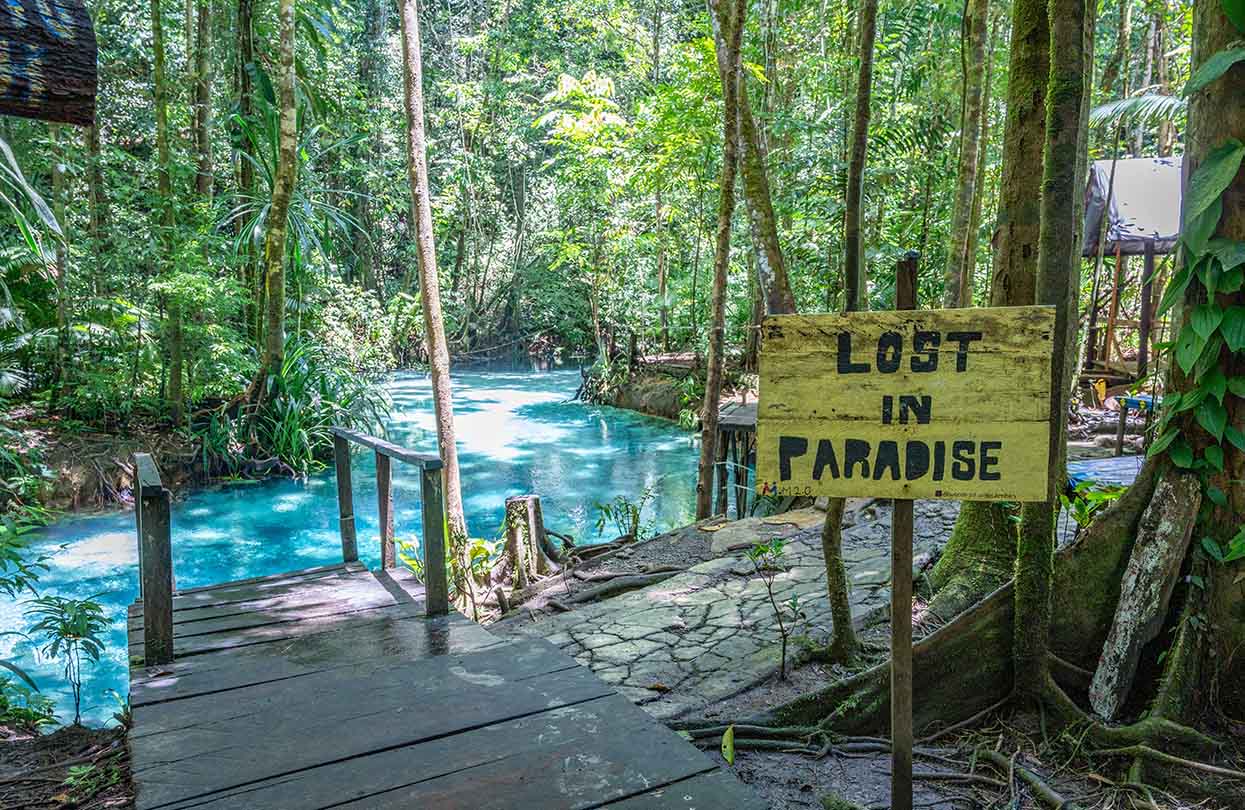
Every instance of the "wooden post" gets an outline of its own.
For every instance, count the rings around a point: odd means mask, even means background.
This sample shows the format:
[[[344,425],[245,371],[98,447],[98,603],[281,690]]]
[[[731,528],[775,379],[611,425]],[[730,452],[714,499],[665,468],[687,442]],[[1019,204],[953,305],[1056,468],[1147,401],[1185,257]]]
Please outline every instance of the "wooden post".
[[[349,442],[341,436],[334,435],[333,440],[336,471],[339,512],[339,529],[342,547],[343,562],[349,563],[358,561],[357,542],[353,509],[353,500],[351,474],[351,464]]]
[[[376,450],[375,455],[378,505],[378,515],[382,571],[396,568],[396,556],[394,540],[394,529],[391,458]]]
[[[727,434],[719,429],[717,433],[717,445],[716,449],[718,489],[714,514],[727,515],[728,476],[728,469],[726,464],[727,456]]]
[[[1152,305],[1153,279],[1155,271],[1155,256],[1153,240],[1147,240],[1144,251],[1144,260],[1140,302],[1139,343],[1137,361],[1137,379],[1143,379],[1147,376],[1148,368],[1150,334],[1152,330]]]
[[[135,456],[136,476],[136,506],[141,565],[140,580],[144,619],[144,666],[151,666],[169,663],[173,660],[173,574],[171,554],[170,493],[162,484],[158,469],[150,455],[138,452]]]
[[[1119,419],[1117,429],[1116,439],[1115,456],[1122,456],[1127,423],[1128,408],[1124,401],[1124,397],[1121,396],[1116,398],[1119,406]]]
[[[891,697],[892,775],[891,784],[891,810],[912,810],[913,716],[912,608],[913,500],[896,498],[893,503],[892,526],[891,616],[892,636]],[[914,310],[916,306],[916,291],[919,254],[910,251],[898,262],[895,289],[896,310]]]
[[[449,609],[446,563],[446,516],[442,475],[442,467],[439,461],[429,461],[422,464],[421,476],[426,613],[430,616],[446,615]]]

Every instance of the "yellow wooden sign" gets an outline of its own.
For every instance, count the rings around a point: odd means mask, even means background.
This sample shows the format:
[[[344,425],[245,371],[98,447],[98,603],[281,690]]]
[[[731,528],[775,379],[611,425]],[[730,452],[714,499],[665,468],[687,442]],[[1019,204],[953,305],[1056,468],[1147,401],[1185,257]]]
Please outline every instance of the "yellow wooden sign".
[[[787,315],[767,317],[762,327],[756,461],[757,492],[772,495],[958,499],[997,501],[1041,501],[1047,498],[1050,380],[1055,315],[1053,307],[1010,307],[852,313],[841,315]]]

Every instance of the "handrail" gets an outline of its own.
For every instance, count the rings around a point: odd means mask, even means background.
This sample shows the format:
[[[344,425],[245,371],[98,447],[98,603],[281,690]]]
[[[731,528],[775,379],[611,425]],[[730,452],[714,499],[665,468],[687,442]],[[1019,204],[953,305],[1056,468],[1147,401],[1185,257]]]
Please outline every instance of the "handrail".
[[[448,583],[446,577],[446,539],[447,533],[442,462],[439,456],[410,450],[376,437],[341,427],[332,427],[339,508],[339,526],[344,562],[358,561],[349,443],[354,443],[373,450],[375,454],[382,569],[392,569],[397,565],[394,535],[394,521],[391,459],[420,466],[421,471],[422,516],[426,613],[430,616],[445,615],[448,611]]]
[[[151,666],[169,663],[173,660],[173,573],[171,553],[170,491],[163,485],[157,465],[148,453],[134,453],[135,470],[134,495],[136,526],[139,540],[140,598],[143,605],[144,629],[144,666]]]

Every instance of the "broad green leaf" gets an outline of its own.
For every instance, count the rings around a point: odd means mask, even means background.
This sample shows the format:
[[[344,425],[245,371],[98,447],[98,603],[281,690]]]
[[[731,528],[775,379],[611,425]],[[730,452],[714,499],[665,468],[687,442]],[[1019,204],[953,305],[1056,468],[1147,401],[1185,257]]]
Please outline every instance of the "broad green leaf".
[[[1202,548],[1208,556],[1217,562],[1222,562],[1224,558],[1223,552],[1218,543],[1211,536],[1204,536],[1200,542]]]
[[[1162,435],[1151,444],[1147,452],[1147,457],[1153,457],[1157,456],[1167,449],[1179,435],[1179,430],[1173,427]]]
[[[1230,425],[1225,428],[1224,438],[1240,451],[1245,452],[1245,434],[1234,427]]]
[[[8,165],[0,167],[12,185],[26,196],[27,200],[34,209],[46,227],[58,236],[64,236],[61,228],[51,209],[34,188],[29,185],[10,147],[4,139],[0,137],[0,153]],[[13,211],[19,210],[14,206]]]
[[[1245,33],[1245,0],[1220,0],[1225,14],[1234,25],[1240,32]]]
[[[1217,471],[1222,471],[1224,463],[1224,453],[1222,448],[1217,445],[1209,445],[1205,450],[1203,455],[1206,461]],[[1225,495],[1221,489],[1212,486],[1207,488],[1207,496],[1215,503],[1220,506],[1226,505],[1227,500]]]
[[[1206,391],[1207,396],[1214,396],[1221,404],[1227,389],[1227,380],[1221,368],[1215,367],[1200,381],[1199,389]]]
[[[721,741],[721,752],[724,759],[728,764],[733,765],[735,760],[735,739],[734,726],[730,725],[723,734]]]
[[[1234,293],[1241,289],[1245,284],[1245,268],[1237,267],[1223,272],[1218,281],[1217,288],[1217,292],[1221,294],[1229,294]]]
[[[1186,326],[1181,332],[1175,350],[1175,354],[1177,361],[1186,374],[1190,374],[1206,343],[1205,339],[1198,335],[1190,326]]]
[[[1231,306],[1225,311],[1220,329],[1226,343],[1231,351],[1235,352],[1245,349],[1245,306]]]
[[[1245,263],[1245,241],[1240,241],[1219,237],[1208,240],[1207,250],[1218,259],[1225,270],[1234,268]]]
[[[1218,441],[1222,439],[1227,422],[1228,414],[1226,408],[1221,404],[1213,399],[1207,399],[1195,411],[1196,418],[1199,424]]]
[[[1219,326],[1224,317],[1224,311],[1214,304],[1210,303],[1203,303],[1194,308],[1190,318],[1190,323],[1195,332],[1204,340],[1208,339]]]
[[[1174,409],[1175,413],[1191,410],[1199,405],[1205,400],[1209,393],[1207,388],[1199,387],[1184,394],[1179,404],[1179,407]]]
[[[1223,201],[1221,197],[1215,197],[1199,215],[1189,215],[1182,226],[1181,240],[1188,248],[1193,256],[1201,256],[1205,253],[1207,243],[1214,233],[1222,216],[1223,208]],[[1218,272],[1217,263],[1214,272]]]
[[[1188,189],[1184,197],[1184,221],[1187,225],[1211,210],[1216,202],[1222,207],[1222,195],[1235,177],[1245,156],[1245,145],[1235,138],[1228,141],[1211,151],[1189,180]],[[1196,252],[1200,255],[1210,237],[1209,233]]]
[[[1229,542],[1227,554],[1223,558],[1222,562],[1227,563],[1234,562],[1241,559],[1245,559],[1245,528],[1241,528]]]
[[[1229,392],[1240,398],[1245,398],[1245,377],[1233,377],[1228,380],[1227,385]]]
[[[1184,266],[1174,275],[1163,294],[1157,313],[1159,317],[1167,312],[1177,301],[1181,300],[1193,276],[1192,267],[1187,261]]]
[[[1193,465],[1194,459],[1193,450],[1183,439],[1179,439],[1172,444],[1169,452],[1169,456],[1176,465],[1185,469],[1189,468]]]
[[[1212,55],[1198,69],[1186,85],[1181,93],[1187,98],[1221,77],[1235,64],[1245,59],[1245,46],[1228,47]],[[1225,4],[1234,0],[1225,0]]]
[[[1224,342],[1222,336],[1216,332],[1206,344],[1195,365],[1192,373],[1195,379],[1201,379],[1221,363],[1221,355]]]

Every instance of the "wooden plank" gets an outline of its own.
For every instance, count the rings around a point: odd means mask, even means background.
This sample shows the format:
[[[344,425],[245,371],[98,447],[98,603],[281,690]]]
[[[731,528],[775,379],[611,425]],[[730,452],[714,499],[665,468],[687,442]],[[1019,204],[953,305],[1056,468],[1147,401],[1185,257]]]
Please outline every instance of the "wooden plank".
[[[244,647],[275,641],[287,640],[342,627],[363,620],[394,618],[406,616],[420,609],[420,605],[396,604],[346,613],[330,612],[308,618],[297,618],[293,620],[270,623],[200,635],[193,635],[177,639],[175,643],[175,653],[178,658],[213,651]],[[131,644],[131,656],[135,655],[135,647]]]
[[[521,693],[520,682],[537,687],[541,676],[577,667],[575,661],[541,638],[522,637],[480,649],[418,659],[380,658],[343,667],[332,667],[300,677],[295,690],[285,681],[259,684],[233,691],[227,701],[210,694],[151,705],[136,713],[132,740],[161,735],[171,755],[181,746],[194,748],[194,734],[210,729],[228,727],[246,735],[252,732],[269,737],[284,731],[295,732],[309,724],[317,724],[331,716],[346,720],[360,715],[420,706],[422,712],[437,704],[424,701],[444,698],[455,700],[468,693],[499,710],[512,695]],[[406,720],[410,723],[438,728],[444,720],[439,711]],[[275,709],[280,717],[266,716]]]
[[[440,457],[435,454],[421,453],[398,446],[379,438],[348,429],[337,427],[333,427],[331,431],[333,435],[367,448],[388,457],[407,463],[418,465],[426,469],[439,469],[443,466]]]
[[[97,84],[97,46],[90,16],[81,0],[53,0],[39,3],[10,0],[0,4],[0,113],[50,121],[88,126],[94,124]]]
[[[603,805],[611,810],[719,810],[768,810],[769,806],[731,774],[719,768],[627,798],[609,802]]]
[[[712,775],[713,765],[708,759],[620,696],[608,696],[420,743],[321,766],[286,777],[242,787],[202,803],[171,804],[169,810],[192,806],[213,810],[299,810],[343,806],[358,808],[413,807],[448,808],[595,808],[612,799],[640,798],[665,784],[685,785],[698,774]],[[700,806],[739,810],[762,805],[748,802],[747,792],[735,781],[700,785],[700,794],[722,800]],[[636,739],[652,740],[641,751],[633,744]]]
[[[206,694],[214,694],[262,683],[267,683],[385,658],[411,659],[463,653],[503,643],[475,623],[456,613],[428,621],[417,607],[404,613],[388,614],[378,619],[352,622],[332,629],[295,638],[181,658],[163,667],[131,670],[130,702],[134,707]]]
[[[763,494],[1002,500],[1045,499],[1050,375],[1054,316],[1049,306],[857,313],[841,315],[773,316],[764,321],[758,423],[757,486]]]
[[[174,636],[179,641],[188,636],[322,615],[333,610],[352,611],[395,604],[399,601],[369,573],[361,576],[329,580],[327,584],[314,587],[310,585],[278,595],[249,601],[190,608],[174,612]],[[143,617],[136,616],[129,619],[130,634],[144,630]],[[404,595],[403,601],[412,601]]]
[[[161,806],[288,775],[321,765],[445,736],[609,695],[613,691],[580,666],[548,671],[567,660],[548,644],[533,666],[515,661],[509,644],[461,656],[442,656],[376,671],[353,667],[305,676],[293,694],[281,684],[267,684],[231,693],[229,701],[215,701],[211,695],[136,709],[130,739],[139,810]],[[175,708],[163,721],[167,733],[149,733],[159,721],[157,713]],[[211,722],[196,722],[201,710],[221,718]],[[520,679],[507,674],[516,670],[525,673]]]
[[[231,599],[234,592],[280,587],[285,585],[296,586],[309,580],[362,572],[368,570],[361,563],[341,563],[264,576],[260,576],[210,585],[179,589],[176,594],[177,606],[182,606],[193,597],[201,596],[204,601],[226,601]]]

